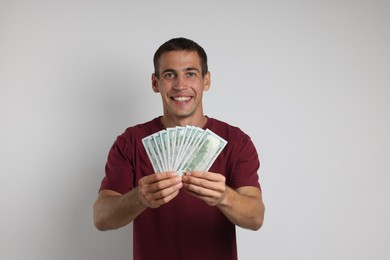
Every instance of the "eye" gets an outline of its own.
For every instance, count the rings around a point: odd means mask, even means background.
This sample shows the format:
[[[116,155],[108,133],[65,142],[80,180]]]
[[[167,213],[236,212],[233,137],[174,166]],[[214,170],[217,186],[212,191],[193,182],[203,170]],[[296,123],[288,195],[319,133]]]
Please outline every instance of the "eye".
[[[164,78],[167,79],[173,79],[175,76],[176,75],[172,72],[168,72],[164,74]]]
[[[189,77],[195,77],[196,75],[196,73],[194,72],[188,72],[187,75]]]

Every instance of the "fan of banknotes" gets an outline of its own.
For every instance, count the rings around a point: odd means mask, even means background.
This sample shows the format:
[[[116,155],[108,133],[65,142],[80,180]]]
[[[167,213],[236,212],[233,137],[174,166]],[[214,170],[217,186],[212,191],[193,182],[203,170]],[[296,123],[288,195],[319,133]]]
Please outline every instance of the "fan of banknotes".
[[[184,172],[193,170],[200,171],[208,171],[215,160],[227,144],[227,141],[208,129],[204,130],[201,128],[193,126],[177,126],[179,127],[168,128],[141,139],[155,172],[174,171],[178,171],[180,175]]]

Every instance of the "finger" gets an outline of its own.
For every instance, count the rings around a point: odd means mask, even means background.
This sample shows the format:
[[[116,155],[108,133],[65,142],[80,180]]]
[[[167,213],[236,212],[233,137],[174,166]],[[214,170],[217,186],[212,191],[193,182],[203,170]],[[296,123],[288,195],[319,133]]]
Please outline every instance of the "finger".
[[[194,177],[190,177],[186,176],[188,177],[183,177],[183,182],[185,185],[185,187],[193,187],[191,186],[198,187],[202,187],[208,189],[215,189],[215,183],[207,180],[205,179]]]
[[[223,192],[225,188],[225,180],[224,176],[218,178],[218,180],[211,180],[203,178],[195,177],[192,175],[185,175],[187,176],[183,176],[183,183],[185,184],[197,186],[216,191]]]
[[[173,177],[168,179],[163,179],[161,180],[148,185],[149,192],[156,193],[158,192],[182,183],[182,178],[178,176],[177,177]]]
[[[218,189],[209,188],[202,186],[189,183],[183,183],[183,185],[184,189],[195,194],[199,196],[208,197],[212,197],[212,198],[216,197],[220,197],[222,190]]]
[[[199,171],[191,171],[185,173],[185,176],[191,176],[199,178],[206,179],[212,181],[225,181],[225,177],[221,174],[211,172]]]
[[[157,208],[164,204],[168,203],[170,201],[178,195],[179,191],[175,191],[177,192],[170,194],[170,195],[165,197],[158,200],[156,200],[152,201],[149,205],[150,205],[149,207],[153,208]]]
[[[158,207],[163,204],[168,202],[174,198],[175,197],[176,197],[179,191],[182,186],[182,183],[180,183],[176,185],[154,193],[149,193],[142,195],[141,193],[141,195],[146,202],[147,202],[148,206],[153,208]]]
[[[163,204],[167,203],[177,196],[179,192],[179,189],[178,189],[166,196],[164,196],[154,201],[159,205],[159,206]]]
[[[201,195],[195,192],[189,190],[185,190],[187,193],[194,197],[203,201],[207,204],[211,206],[213,206],[217,205],[220,200],[220,197],[215,194],[217,196],[209,196]]]
[[[171,171],[169,172],[164,172],[152,174],[144,177],[141,179],[146,179],[144,180],[148,183],[151,183],[158,182],[165,179],[168,179],[179,176],[178,172]]]
[[[142,177],[139,181],[139,185],[142,186],[148,186],[159,182],[163,180],[168,180],[176,177],[176,178],[180,175],[176,172],[163,172],[161,173],[153,174]]]
[[[157,200],[170,194],[181,188],[182,184],[181,177],[173,177],[169,179],[164,179],[150,184],[146,184],[141,181],[139,183],[140,195],[148,201]]]
[[[153,193],[151,193],[151,195],[154,200],[158,200],[162,199],[166,197],[168,197],[172,194],[177,192],[183,187],[183,183],[181,182],[179,182],[175,184],[170,186],[163,189],[161,189]]]

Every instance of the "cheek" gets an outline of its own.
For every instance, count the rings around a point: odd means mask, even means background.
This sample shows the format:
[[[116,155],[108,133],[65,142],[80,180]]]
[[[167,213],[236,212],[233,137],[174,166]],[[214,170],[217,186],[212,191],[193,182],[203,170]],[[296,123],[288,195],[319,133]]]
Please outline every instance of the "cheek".
[[[159,84],[157,88],[156,88],[158,93],[159,93],[163,94],[167,92],[167,89],[165,85],[163,84]]]

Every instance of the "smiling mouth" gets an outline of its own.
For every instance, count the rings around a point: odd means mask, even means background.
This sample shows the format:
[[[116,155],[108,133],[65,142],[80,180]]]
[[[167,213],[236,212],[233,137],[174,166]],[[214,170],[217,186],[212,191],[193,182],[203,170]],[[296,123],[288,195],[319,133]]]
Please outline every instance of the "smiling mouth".
[[[184,102],[188,101],[193,97],[186,97],[180,96],[182,97],[171,97],[172,99],[178,102]]]

